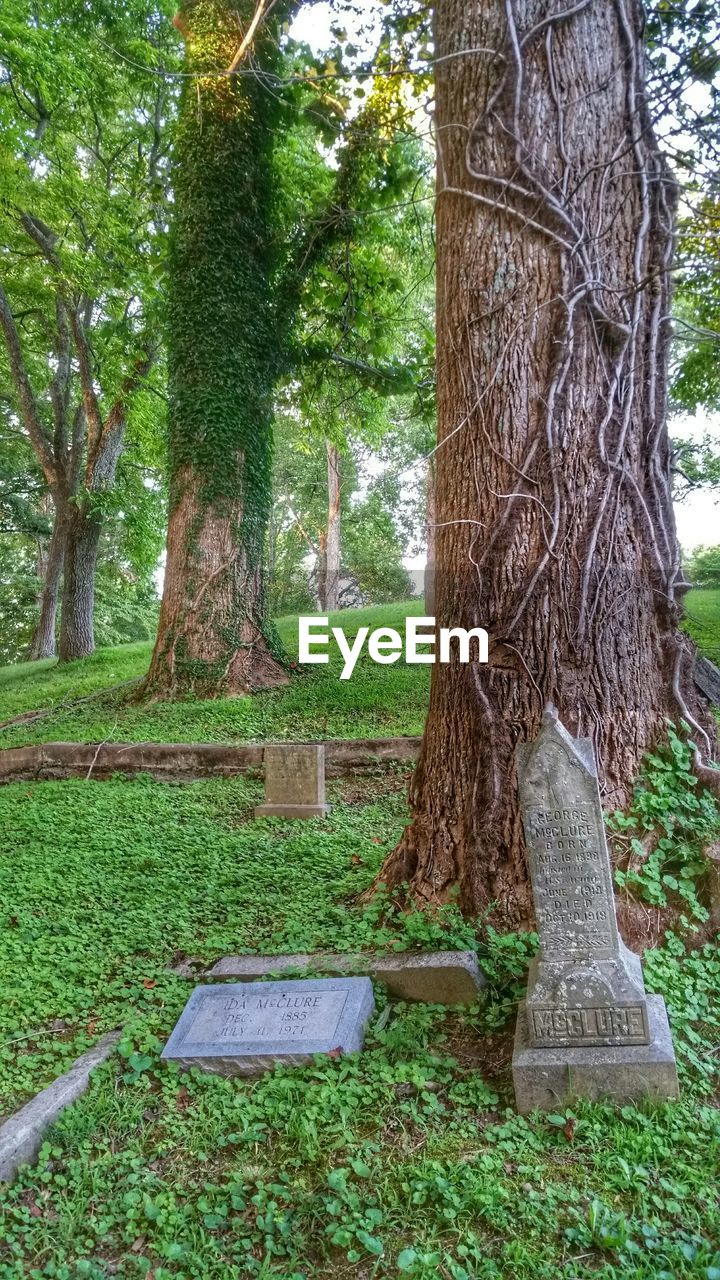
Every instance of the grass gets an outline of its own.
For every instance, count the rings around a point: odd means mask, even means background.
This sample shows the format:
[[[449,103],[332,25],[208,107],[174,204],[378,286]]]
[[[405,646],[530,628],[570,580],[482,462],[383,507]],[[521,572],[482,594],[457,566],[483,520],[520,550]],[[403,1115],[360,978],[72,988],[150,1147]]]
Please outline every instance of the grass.
[[[550,1116],[518,1117],[514,1112],[509,1063],[515,1010],[536,942],[534,935],[499,935],[449,908],[434,918],[401,912],[385,899],[363,908],[358,901],[407,821],[403,772],[330,785],[331,817],[304,823],[251,819],[262,785],[252,776],[172,786],[144,778],[11,784],[0,788],[0,1114],[9,1114],[111,1027],[123,1028],[119,1051],[94,1075],[89,1091],[53,1128],[37,1163],[0,1191],[0,1280],[235,1280],[510,1280],[720,1280],[720,1078],[720,959],[713,943],[691,950],[674,936],[644,958],[647,985],[667,998],[684,1094],[679,1104],[620,1108],[582,1104]],[[488,1001],[464,1011],[395,1004],[385,1022],[386,998],[380,987],[364,1053],[299,1069],[280,1068],[255,1082],[184,1072],[160,1062],[160,1052],[194,984],[172,969],[189,956],[205,963],[230,952],[412,947],[475,947],[489,980]],[[427,698],[428,667],[377,667],[365,661],[351,681],[339,682],[338,667],[313,669],[285,690],[236,701],[137,706],[113,697],[68,711],[62,704],[143,672],[150,647],[133,644],[62,669],[48,663],[0,671],[0,719],[43,705],[57,708],[50,719],[5,732],[4,743],[42,738],[196,740],[379,735],[420,732]],[[339,615],[349,634],[359,625],[402,627],[403,605]],[[651,803],[685,814],[665,772],[634,817],[657,822]],[[296,622],[286,618],[280,626],[290,648]],[[702,596],[709,628],[717,607]]]
[[[720,1112],[714,1107],[715,1059],[705,1050],[720,1037],[720,1016],[715,1004],[720,964],[713,946],[688,955],[678,940],[645,958],[648,983],[668,996],[686,1097],[679,1106],[624,1108],[584,1105],[562,1115],[524,1119],[514,1115],[508,1066],[511,1020],[533,946],[533,936],[501,938],[463,922],[451,908],[437,922],[354,905],[406,821],[402,777],[393,774],[375,799],[376,781],[332,786],[333,815],[325,822],[250,821],[261,786],[250,777],[173,787],[139,779],[8,785],[0,791],[1,1010],[0,1109],[8,1111],[50,1080],[105,1029],[124,1027],[120,1051],[95,1075],[88,1094],[62,1116],[34,1167],[1,1192],[0,1280],[22,1277],[224,1280],[227,1276],[317,1280],[411,1277],[643,1280],[718,1279]],[[371,1030],[364,1054],[300,1069],[280,1069],[256,1082],[225,1080],[160,1064],[159,1052],[193,985],[168,969],[187,954],[209,961],[232,950],[468,944],[475,941],[492,986],[488,1004],[452,1014],[436,1007],[395,1005],[389,1023]]]
[[[152,648],[147,642],[99,650],[90,658],[59,667],[55,659],[0,668],[0,723],[40,708],[53,711],[41,720],[0,729],[0,748],[49,741],[87,741],[234,742],[282,739],[385,737],[421,734],[426,712],[431,667],[405,664],[403,657],[393,666],[378,666],[369,659],[365,648],[351,679],[339,680],[343,662],[334,643],[329,647],[329,665],[305,667],[286,689],[269,691],[250,698],[146,704],[134,702],[127,689],[102,692],[146,673]],[[689,593],[687,626],[704,653],[720,662],[720,591],[702,590]],[[418,599],[389,605],[331,614],[330,625],[341,626],[351,640],[360,627],[393,627],[403,633],[405,616],[423,614],[424,605]],[[278,629],[289,656],[297,658],[297,618],[288,617],[278,620]],[[72,708],[66,704],[93,695],[92,701]]]
[[[720,589],[691,590],[686,599],[686,613],[685,628],[693,636],[701,651],[716,664],[720,665]]]
[[[91,658],[60,666],[53,661],[0,669],[0,722],[38,708],[54,708],[52,716],[0,731],[1,747],[53,740],[219,742],[282,739],[381,737],[421,734],[426,711],[430,668],[426,665],[407,665],[402,658],[393,666],[376,665],[363,653],[350,680],[339,680],[343,662],[334,643],[329,647],[329,665],[309,666],[293,677],[289,687],[245,698],[146,704],[131,701],[125,688],[72,709],[65,706],[71,700],[101,693],[109,687],[144,674],[149,664],[151,646],[143,643],[97,651]],[[391,626],[403,633],[405,616],[423,614],[422,602],[415,600],[393,605],[341,612],[330,616],[330,625],[341,625],[351,640],[361,626],[374,628]],[[280,619],[278,629],[289,656],[297,657],[297,617]]]

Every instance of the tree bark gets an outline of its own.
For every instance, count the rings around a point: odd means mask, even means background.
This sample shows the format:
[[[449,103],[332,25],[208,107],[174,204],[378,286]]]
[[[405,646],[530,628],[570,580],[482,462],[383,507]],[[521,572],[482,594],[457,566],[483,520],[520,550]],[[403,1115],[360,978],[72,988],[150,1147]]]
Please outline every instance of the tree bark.
[[[453,663],[433,667],[429,716],[411,792],[414,819],[380,875],[390,886],[406,881],[418,901],[441,901],[458,889],[466,911],[494,910],[496,920],[514,928],[533,918],[517,799],[514,747],[538,733],[544,703],[553,701],[570,731],[593,737],[608,810],[626,802],[642,756],[664,732],[666,717],[689,722],[701,750],[713,750],[707,715],[692,687],[693,646],[678,630],[684,584],[671,500],[666,398],[669,327],[669,271],[673,248],[675,185],[655,141],[645,98],[641,8],[638,0],[591,0],[559,14],[543,0],[438,0],[435,11],[437,172],[438,342],[437,561],[435,611],[439,626],[486,626],[491,638],[489,666]]]
[[[58,655],[61,663],[89,656],[95,650],[94,633],[94,604],[97,563],[101,526],[101,519],[77,506],[68,517],[65,548],[60,635]]]
[[[56,656],[56,619],[65,552],[66,531],[65,522],[57,507],[49,542],[43,556],[43,583],[39,601],[40,606],[38,619],[28,653],[28,660],[36,660]]]
[[[435,485],[435,469],[434,458],[429,458],[426,473],[426,565],[424,575],[424,597],[426,616],[434,616],[435,603],[436,541],[435,528],[436,520]]]
[[[185,0],[177,23],[186,40],[188,78],[184,84],[176,141],[168,321],[171,492],[165,580],[157,643],[143,692],[153,696],[240,694],[287,680],[276,638],[266,616],[262,584],[264,543],[271,506],[272,399],[282,357],[283,338],[273,286],[275,255],[271,161],[278,130],[278,97],[268,94],[260,76],[218,75],[218,67],[233,68],[251,50],[258,66],[270,76],[278,60],[278,26],[291,10],[290,0],[281,0],[268,23],[256,24],[259,11],[251,0]]]
[[[244,694],[255,688],[286,684],[288,677],[269,648],[266,637],[267,625],[261,564],[247,556],[240,534],[243,520],[242,502],[207,504],[198,475],[189,468],[181,478],[183,492],[171,509],[167,543],[167,561],[158,634],[145,692],[171,696],[191,692],[195,697]]]

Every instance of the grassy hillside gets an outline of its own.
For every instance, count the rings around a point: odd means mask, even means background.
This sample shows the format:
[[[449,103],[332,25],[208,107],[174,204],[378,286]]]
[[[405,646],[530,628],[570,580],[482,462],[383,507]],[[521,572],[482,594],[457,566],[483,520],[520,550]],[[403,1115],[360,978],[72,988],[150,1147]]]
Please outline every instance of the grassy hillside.
[[[52,661],[0,669],[0,722],[39,707],[55,708],[53,715],[35,723],[0,730],[1,746],[52,740],[104,740],[201,742],[409,735],[422,732],[429,686],[429,666],[406,665],[402,658],[392,666],[376,665],[363,653],[350,680],[339,680],[343,663],[334,642],[328,647],[329,665],[304,667],[285,689],[267,691],[249,698],[138,704],[125,687],[71,709],[66,704],[144,674],[150,661],[150,645],[138,644],[99,651],[90,658],[61,667]],[[351,641],[360,627],[393,627],[403,633],[406,616],[423,614],[422,601],[410,601],[395,605],[343,611],[330,616],[330,625],[341,626]],[[278,621],[278,631],[290,657],[297,657],[297,617],[288,617]]]
[[[59,667],[55,660],[0,668],[0,723],[32,710],[51,709],[52,714],[37,721],[0,729],[0,747],[47,741],[146,741],[207,742],[410,735],[421,734],[425,717],[431,668],[427,665],[406,665],[402,658],[392,666],[379,666],[368,658],[366,648],[350,680],[339,680],[342,662],[334,642],[329,648],[329,665],[304,667],[286,689],[269,691],[250,698],[166,703],[137,703],[128,687],[112,688],[143,675],[149,664],[151,645],[140,643],[97,651],[91,658]],[[720,591],[693,591],[688,598],[688,626],[704,653],[720,662]],[[423,602],[416,600],[390,605],[331,614],[330,625],[341,626],[351,640],[360,627],[393,627],[402,633],[406,616],[423,614]],[[289,655],[297,657],[297,617],[286,617],[278,621],[278,630]],[[72,705],[76,700],[90,697],[88,702]]]

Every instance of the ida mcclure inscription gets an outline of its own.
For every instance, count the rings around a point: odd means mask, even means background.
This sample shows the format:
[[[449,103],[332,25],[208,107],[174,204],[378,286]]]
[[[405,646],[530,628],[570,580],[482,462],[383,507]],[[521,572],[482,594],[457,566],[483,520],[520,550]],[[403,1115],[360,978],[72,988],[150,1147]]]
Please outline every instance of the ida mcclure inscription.
[[[253,1075],[262,1073],[278,1061],[297,1066],[312,1060],[313,1054],[337,1050],[348,1053],[362,1048],[364,1029],[374,1007],[372,984],[368,978],[332,978],[225,984],[198,986],[193,992],[161,1056],[184,1066],[197,1066],[213,1073]]]

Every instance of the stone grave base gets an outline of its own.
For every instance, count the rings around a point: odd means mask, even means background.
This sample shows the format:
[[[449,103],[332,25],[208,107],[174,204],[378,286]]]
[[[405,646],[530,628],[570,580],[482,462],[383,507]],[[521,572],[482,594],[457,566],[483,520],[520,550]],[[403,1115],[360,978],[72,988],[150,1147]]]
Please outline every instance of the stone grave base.
[[[649,1044],[638,1046],[604,1046],[576,1048],[529,1048],[525,1001],[519,1005],[512,1063],[513,1081],[519,1114],[527,1114],[536,1109],[548,1111],[561,1108],[579,1098],[625,1103],[648,1098],[660,1101],[677,1099],[679,1092],[675,1057],[664,1000],[661,996],[648,994],[646,998],[651,1040]]]
[[[305,805],[273,803],[259,805],[254,808],[254,817],[301,818],[326,817],[330,810],[330,804]]]

